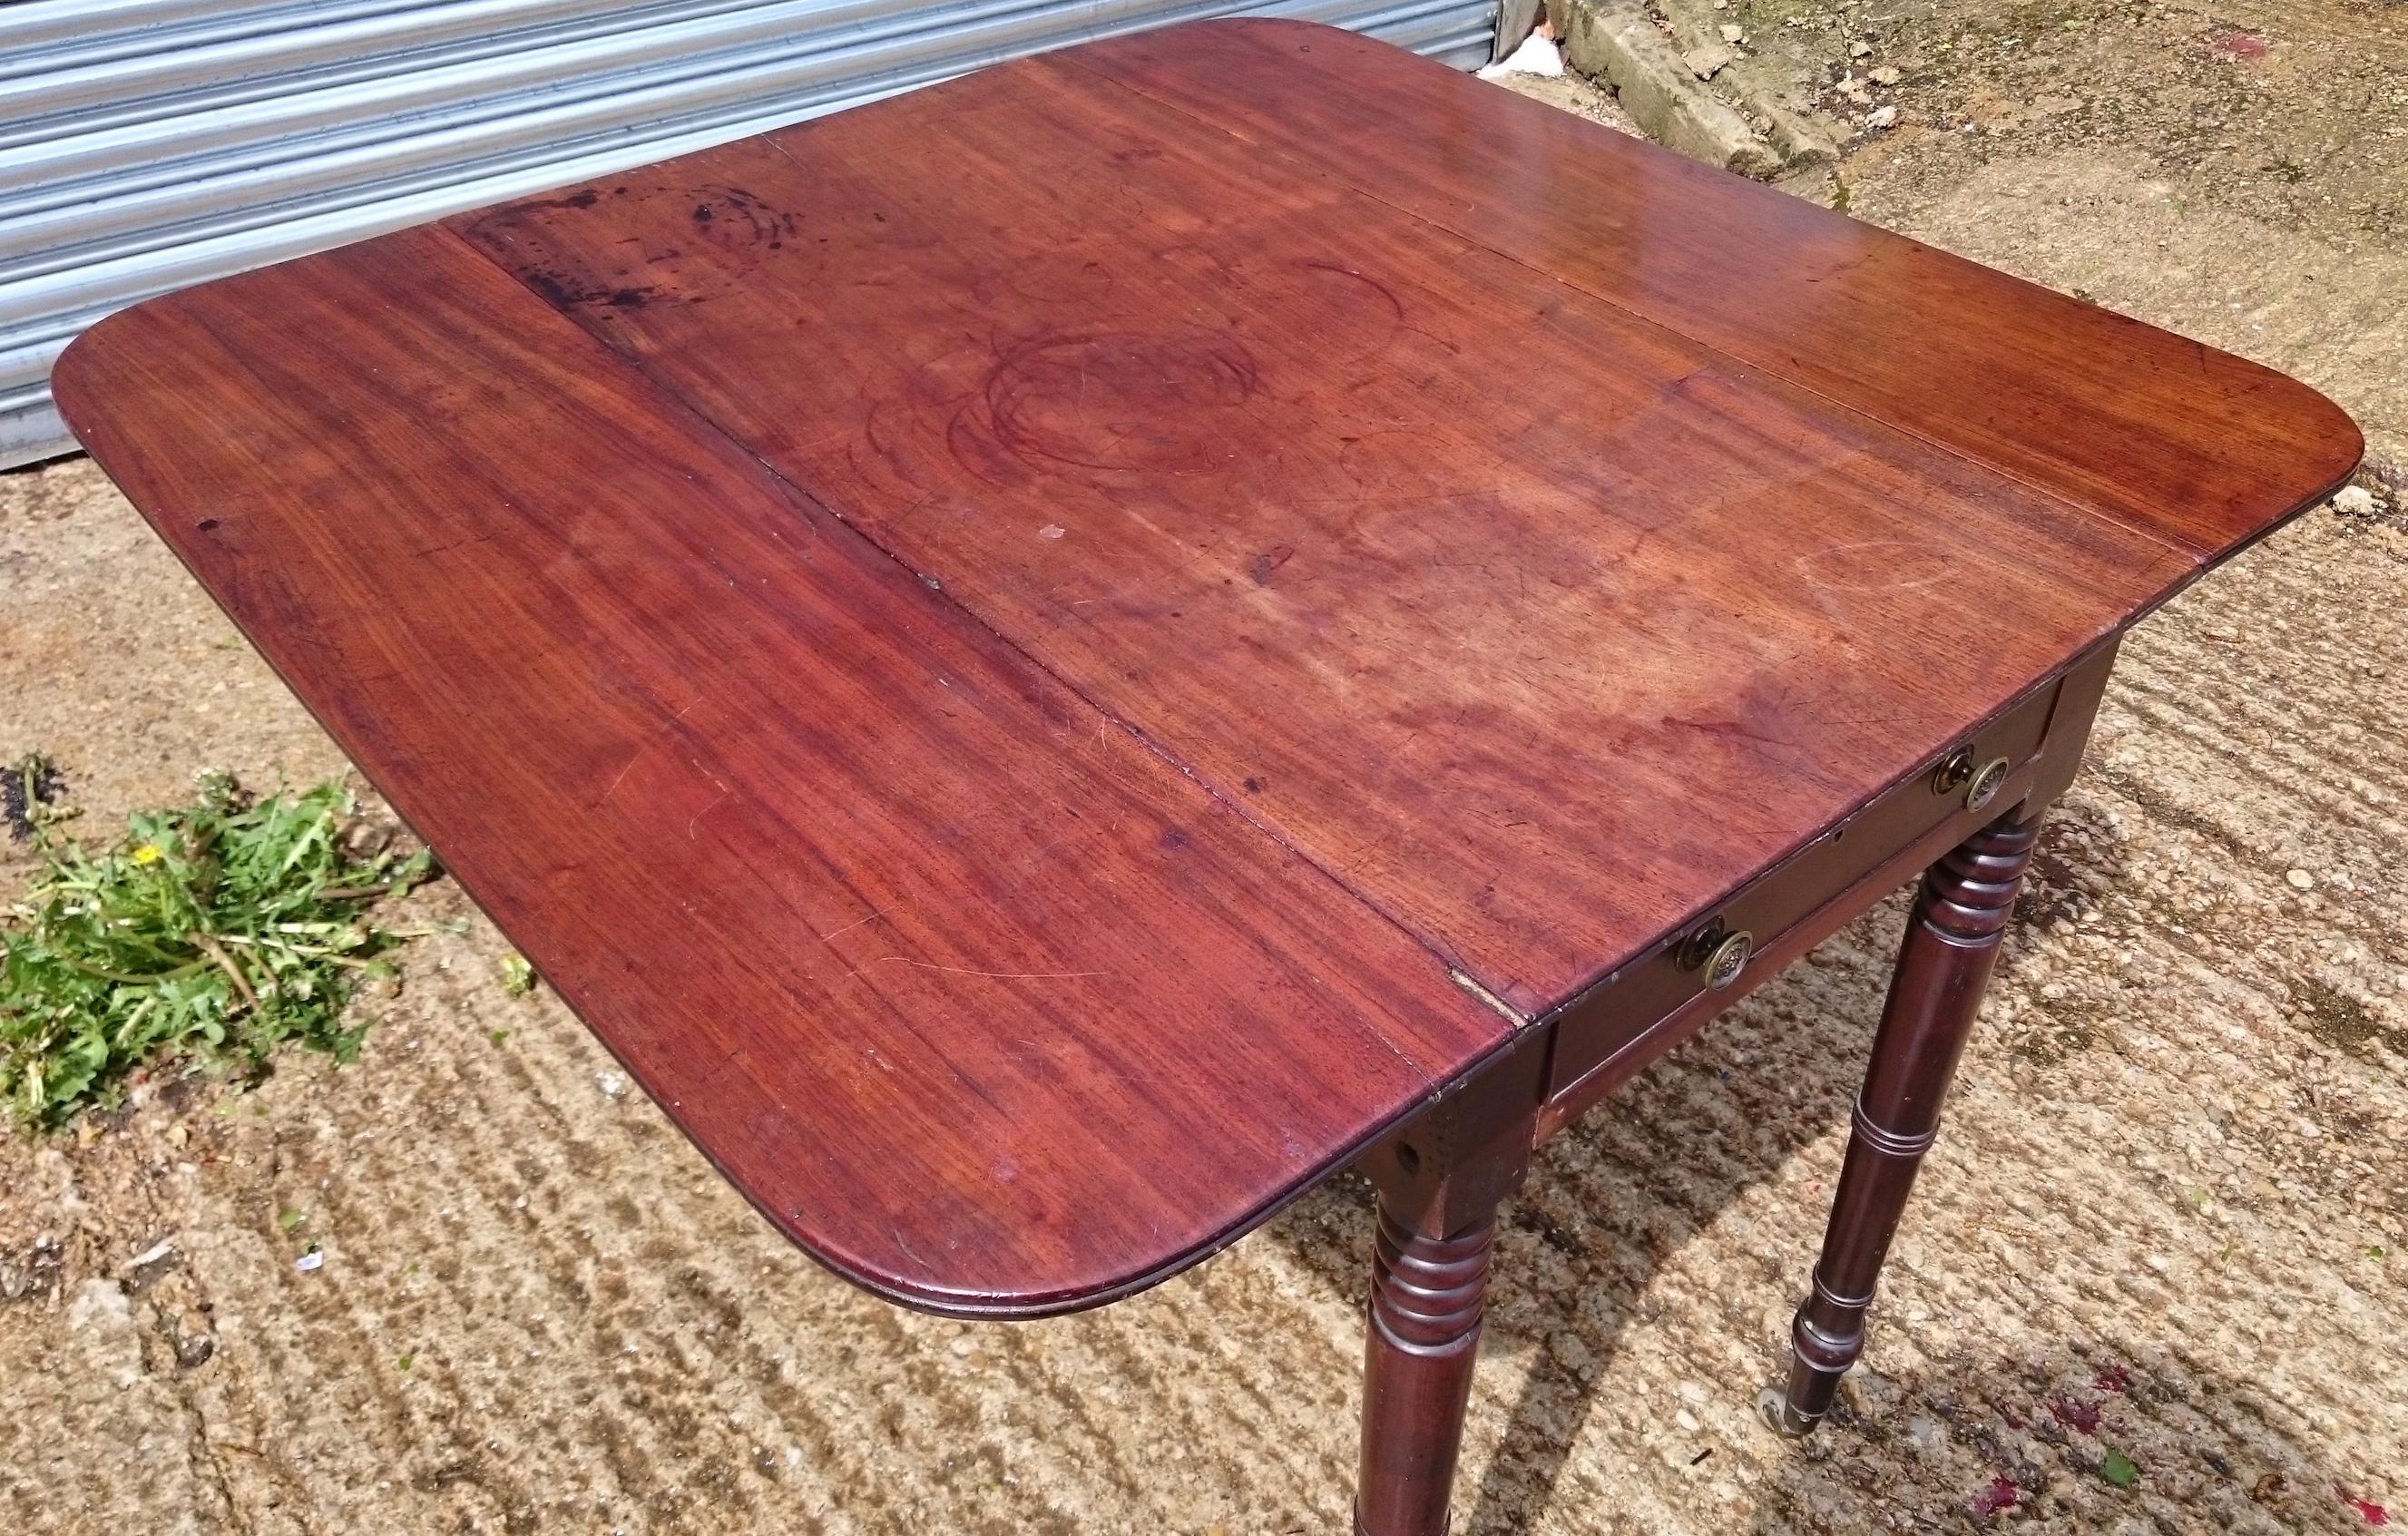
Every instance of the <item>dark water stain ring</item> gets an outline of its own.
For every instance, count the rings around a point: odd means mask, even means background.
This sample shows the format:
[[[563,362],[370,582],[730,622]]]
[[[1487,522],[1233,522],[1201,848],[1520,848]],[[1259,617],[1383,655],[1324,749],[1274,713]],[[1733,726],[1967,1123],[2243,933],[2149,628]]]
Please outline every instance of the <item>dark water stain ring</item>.
[[[1190,327],[1160,332],[1124,330],[1045,334],[1006,346],[991,364],[980,392],[985,424],[996,443],[1014,456],[1099,470],[1181,474],[1211,474],[1229,467],[1226,442],[1231,416],[1263,390],[1257,359],[1241,342],[1226,333]]]

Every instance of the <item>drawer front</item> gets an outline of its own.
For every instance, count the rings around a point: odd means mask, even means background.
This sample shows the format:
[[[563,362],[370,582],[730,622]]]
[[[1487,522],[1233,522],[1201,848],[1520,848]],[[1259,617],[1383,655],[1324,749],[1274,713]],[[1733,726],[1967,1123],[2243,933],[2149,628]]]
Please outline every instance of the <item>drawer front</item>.
[[[1708,973],[1738,957],[1730,937],[1744,933],[1753,951],[1771,951],[1780,939],[1867,875],[1944,827],[1954,832],[1942,848],[1979,829],[2028,788],[2065,681],[2040,689],[1920,773],[1896,787],[1745,886],[1683,934],[1604,979],[1559,1012],[1548,1093],[1559,1095],[1709,989]],[[1973,784],[1985,770],[1995,775],[1996,797],[1974,804]],[[1729,989],[1734,998],[1763,976],[1756,974]]]

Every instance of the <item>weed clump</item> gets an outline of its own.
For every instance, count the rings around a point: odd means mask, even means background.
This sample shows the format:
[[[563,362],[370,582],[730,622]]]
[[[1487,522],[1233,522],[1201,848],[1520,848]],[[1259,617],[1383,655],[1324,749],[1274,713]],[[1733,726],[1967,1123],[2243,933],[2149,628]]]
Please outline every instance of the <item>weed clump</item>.
[[[64,838],[57,826],[73,813],[34,800],[28,811],[39,869],[26,897],[0,912],[0,1098],[11,1117],[32,1127],[57,1127],[89,1106],[114,1104],[136,1073],[181,1064],[186,1069],[258,1075],[278,1045],[289,1041],[351,1060],[366,1026],[346,1027],[341,1018],[360,979],[394,974],[384,955],[409,934],[370,924],[366,910],[431,876],[429,854],[355,845],[355,800],[339,783],[326,783],[292,796],[250,797],[226,773],[200,774],[192,804],[131,816],[123,840],[97,854]],[[32,760],[16,769],[21,782],[40,782],[48,766]]]

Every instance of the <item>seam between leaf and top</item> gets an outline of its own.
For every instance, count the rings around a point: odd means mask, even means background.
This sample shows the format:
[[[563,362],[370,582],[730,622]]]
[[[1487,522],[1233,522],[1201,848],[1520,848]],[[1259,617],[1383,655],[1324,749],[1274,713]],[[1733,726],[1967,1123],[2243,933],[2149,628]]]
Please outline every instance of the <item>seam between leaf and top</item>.
[[[1506,250],[1475,234],[1398,203],[1325,164],[1250,134],[1239,126],[1211,117],[1077,58],[1075,50],[1039,57],[1047,65],[1076,67],[1085,74],[1337,187],[1606,307],[1643,325],[1674,337],[1747,374],[1770,379],[1807,395],[1833,409],[1928,448],[1946,458],[2014,485],[2087,519],[2098,519],[2185,558],[2200,569],[2221,558],[2100,509],[2085,505],[2065,493],[2032,481],[2021,473],[1901,423],[1893,422],[1766,364],[1755,362],[1600,290]],[[1888,231],[1882,232],[1909,244],[1922,245]]]
[[[1450,981],[1481,1006],[1502,1014],[1520,1032],[1554,1015],[1595,983],[1595,972],[1565,997],[1533,1012],[1506,1002],[1490,983],[1469,968],[1465,957],[1343,875],[1311,848],[1274,826],[1145,726],[1108,707],[951,590],[930,581],[894,547],[785,473],[697,403],[659,377],[643,358],[619,347],[568,309],[552,305],[506,265],[446,223],[445,233],[588,337],[756,465],[778,484],[858,536],[1009,652],[1065,690],[1284,852],[1316,870],[1361,906],[1438,960]],[[1631,322],[1677,337],[1747,377],[1766,378],[1812,397],[1833,410],[1926,447],[1956,464],[2021,487],[2086,520],[2104,515],[2005,470],[1744,358],[1471,235],[1393,201],[1310,159],[1254,136],[1076,59],[1075,50],[1018,62],[1044,66],[1075,65],[1081,73],[1334,187],[1610,309]],[[2109,517],[2108,522],[2188,565],[2156,600],[2160,601],[2206,567],[2207,556]],[[770,132],[751,138],[805,175],[811,170]],[[1381,1034],[1391,1050],[1431,1082],[1440,1081]],[[2137,604],[2136,614],[2156,604]]]
[[[1036,56],[1034,63],[1043,67],[1069,67],[1312,178],[1598,304],[1640,325],[1672,336],[1729,366],[1744,381],[1770,380],[1848,418],[1923,447],[1944,459],[2071,514],[2085,524],[2101,524],[2148,545],[2175,566],[2172,573],[2105,628],[2109,634],[2127,629],[2182,593],[2214,568],[2259,541],[2337,490],[2356,468],[2217,550],[2203,549],[2036,481],[2012,467],[1837,396],[1770,364],[1756,362],[1600,289],[1506,249],[1471,231],[1405,206],[1359,182],[1333,165],[1249,133],[1243,126],[1203,113],[1081,59],[1076,49]],[[1551,1023],[1591,997],[1600,983],[1634,959],[1635,955],[1591,970],[1563,997],[1526,1015],[1532,1025]],[[1964,260],[1945,251],[1883,229],[1882,234],[1950,260]],[[1850,816],[1891,787],[1886,785],[1859,797],[1843,813]],[[1810,838],[1794,844],[1765,868],[1770,869],[1794,854]],[[1713,905],[1710,901],[1681,920],[1685,924]],[[1493,1003],[1496,999],[1475,984],[1472,989]]]
[[[1008,653],[1130,738],[1158,762],[1196,785],[1211,800],[1317,874],[1352,901],[1437,961],[1449,982],[1484,1010],[1503,1013],[1516,1035],[1535,1024],[1533,1016],[1506,1004],[1467,971],[1456,955],[1354,884],[1310,850],[1268,824],[1143,726],[1105,705],[940,583],[936,583],[898,553],[809,487],[793,479],[680,390],[657,376],[643,359],[622,349],[567,311],[551,304],[494,255],[447,223],[437,225],[452,242],[503,276],[547,312],[558,316],[609,356],[638,377],[655,394],[756,466],[781,492],[832,520],[902,571],[926,596],[943,603]],[[1434,1092],[1455,1080],[1465,1064],[1449,1062],[1438,1069],[1416,1059],[1357,1006],[1343,1010]],[[1505,1042],[1492,1040],[1473,1058],[1481,1061]]]

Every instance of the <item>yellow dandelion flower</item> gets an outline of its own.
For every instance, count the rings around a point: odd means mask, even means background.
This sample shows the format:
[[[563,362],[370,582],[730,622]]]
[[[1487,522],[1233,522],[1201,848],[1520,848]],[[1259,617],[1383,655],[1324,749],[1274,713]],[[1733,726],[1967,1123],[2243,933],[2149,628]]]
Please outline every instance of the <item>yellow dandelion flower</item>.
[[[133,861],[137,865],[146,865],[154,863],[164,856],[162,851],[156,844],[146,843],[135,849],[132,855]]]

